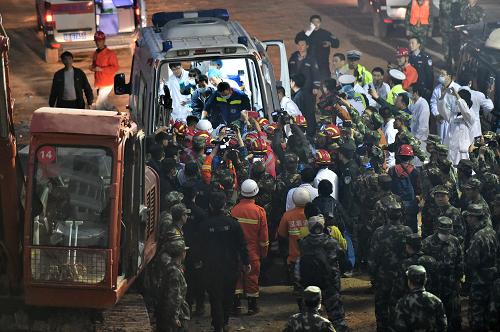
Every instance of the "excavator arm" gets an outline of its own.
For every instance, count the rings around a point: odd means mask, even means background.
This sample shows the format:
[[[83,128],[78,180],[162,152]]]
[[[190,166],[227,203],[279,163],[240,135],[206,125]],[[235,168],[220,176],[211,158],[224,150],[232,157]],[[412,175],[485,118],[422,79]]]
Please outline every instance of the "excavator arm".
[[[9,40],[2,23],[2,18],[0,14],[0,261],[0,273],[7,276],[8,283],[7,292],[13,291],[19,288],[19,283],[21,279],[21,248],[20,246],[22,239],[21,231],[22,227],[21,216],[23,215],[20,200],[21,187],[24,181],[23,177],[19,175],[18,162],[17,164],[16,138],[14,130],[13,115],[13,107],[14,101],[11,95],[11,91],[9,87],[9,63],[8,58]],[[3,288],[0,292],[6,292]]]

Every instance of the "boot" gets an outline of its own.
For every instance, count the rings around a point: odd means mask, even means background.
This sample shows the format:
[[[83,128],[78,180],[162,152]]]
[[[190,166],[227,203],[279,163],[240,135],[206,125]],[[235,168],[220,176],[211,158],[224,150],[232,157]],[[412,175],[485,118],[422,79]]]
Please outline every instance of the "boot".
[[[242,311],[241,298],[241,294],[235,294],[233,301],[233,306],[231,314],[235,316],[236,316],[240,315]]]
[[[259,311],[257,304],[257,298],[255,297],[251,297],[249,298],[248,299],[248,315],[253,315],[258,313]]]

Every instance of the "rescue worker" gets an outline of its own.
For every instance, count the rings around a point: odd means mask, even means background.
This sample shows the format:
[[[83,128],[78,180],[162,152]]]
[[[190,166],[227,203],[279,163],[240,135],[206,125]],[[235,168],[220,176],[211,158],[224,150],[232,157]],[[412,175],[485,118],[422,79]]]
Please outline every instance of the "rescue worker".
[[[255,198],[259,192],[259,188],[256,182],[251,179],[246,179],[241,186],[241,200],[231,209],[231,216],[237,219],[242,229],[246,241],[250,264],[251,267],[250,272],[239,277],[236,288],[234,308],[241,311],[241,297],[246,296],[248,303],[248,314],[251,315],[255,314],[259,311],[257,301],[259,294],[259,281],[261,260],[267,256],[269,244],[267,220],[265,211],[262,207],[255,204]]]
[[[204,110],[209,99],[212,94],[214,93],[215,89],[209,85],[208,77],[205,75],[201,75],[196,78],[196,87],[195,91],[191,95],[191,101],[192,115],[196,116],[199,119],[201,119],[203,110]]]
[[[432,5],[430,0],[411,0],[407,7],[406,12],[405,20],[406,32],[406,37],[416,37],[420,39],[422,43],[424,47],[427,36],[429,36],[431,32],[432,20],[433,18],[431,13],[431,9]]]
[[[382,226],[376,229],[373,235],[370,246],[370,253],[368,263],[371,282],[375,289],[375,313],[377,325],[377,332],[390,331],[391,322],[390,318],[398,299],[392,297],[393,291],[397,284],[397,280],[401,278],[401,265],[404,258],[404,249],[406,236],[410,235],[412,231],[410,228],[401,224],[403,217],[403,206],[396,201],[392,201],[387,207],[386,218],[386,223]]]
[[[397,95],[401,93],[406,93],[402,85],[403,81],[406,79],[406,75],[402,72],[396,69],[390,69],[389,72],[390,77],[390,81],[389,86],[390,84],[391,89],[388,95],[387,96],[387,103],[394,105]]]
[[[111,110],[115,107],[108,102],[108,97],[113,89],[114,81],[114,76],[119,67],[117,57],[115,52],[106,46],[106,35],[101,31],[97,31],[94,36],[94,40],[97,48],[93,55],[92,63],[89,69],[93,72],[95,77],[94,81],[94,85],[97,89],[97,98],[95,107],[99,110]]]
[[[406,272],[410,293],[401,298],[396,305],[393,331],[398,332],[410,331],[443,332],[447,332],[447,326],[446,315],[443,309],[443,304],[439,298],[425,289],[426,281],[426,269],[420,265],[411,265]]]
[[[309,217],[308,224],[309,234],[299,242],[300,250],[300,257],[297,261],[295,269],[299,272],[300,282],[302,287],[319,286],[323,294],[322,301],[324,305],[329,319],[335,327],[335,330],[340,332],[348,330],[345,318],[345,313],[341,299],[340,288],[340,275],[338,255],[341,250],[338,241],[324,233],[325,218],[321,215]]]
[[[438,219],[438,227],[435,233],[423,240],[423,252],[436,260],[438,264],[437,274],[439,279],[438,282],[439,288],[435,295],[439,297],[443,302],[448,322],[449,331],[461,331],[461,308],[459,290],[464,271],[463,249],[458,238],[452,235],[453,223],[448,217],[443,216]]]
[[[214,128],[222,124],[228,125],[239,120],[241,117],[241,112],[245,110],[251,109],[249,97],[243,92],[233,88],[226,82],[221,82],[217,87],[217,91],[213,94],[207,102],[205,109],[202,116],[208,118]]]
[[[289,211],[295,207],[293,196],[294,192],[299,188],[304,188],[309,192],[311,200],[312,200],[318,196],[318,190],[313,185],[316,173],[314,169],[310,166],[305,166],[300,173],[301,180],[301,184],[297,188],[293,188],[288,191],[286,201],[286,210]]]
[[[302,312],[292,315],[287,322],[283,332],[294,332],[311,331],[332,332],[336,331],[331,322],[327,319],[322,317],[319,312],[322,303],[321,288],[314,286],[309,286],[303,292],[305,308],[305,312]]]
[[[73,54],[67,51],[66,51],[61,54],[61,61],[64,65],[64,68],[58,71],[54,75],[49,100],[49,106],[52,107],[68,108],[85,109],[85,102],[83,94],[85,94],[88,106],[91,106],[94,98],[92,89],[85,74],[81,69],[73,67]]]
[[[396,52],[397,68],[393,68],[399,70],[404,73],[405,77],[402,83],[402,86],[405,91],[408,91],[409,87],[418,81],[418,75],[417,71],[409,62],[409,49],[404,47],[397,47]],[[393,65],[389,67],[394,67]]]
[[[356,50],[351,50],[346,53],[347,61],[347,65],[348,69],[352,75],[356,78],[356,82],[362,87],[372,83],[373,79],[371,73],[363,66],[359,62],[361,58],[362,53]]]
[[[419,87],[424,88],[425,92],[423,96],[426,100],[430,101],[430,100],[434,86],[434,79],[433,64],[431,56],[429,55],[423,50],[422,41],[419,37],[411,36],[409,39],[409,47],[410,51],[409,60],[410,64],[417,70],[418,77],[417,84]]]
[[[200,237],[203,238],[202,259],[205,281],[205,286],[209,296],[211,310],[212,324],[215,332],[228,331],[229,314],[232,308],[238,274],[242,268],[245,273],[251,273],[251,268],[247,248],[243,231],[240,225],[234,218],[224,215],[224,209],[226,197],[224,193],[220,192],[214,192],[211,194],[209,207],[210,213],[210,217],[203,222],[200,228]]]
[[[302,87],[304,90],[313,95],[318,94],[321,86],[321,78],[317,61],[313,53],[309,50],[310,44],[309,38],[304,34],[298,34],[295,39],[295,43],[297,47],[297,51],[292,54],[289,59],[288,62],[289,73],[290,77],[300,74],[304,75],[304,83]],[[299,105],[299,109],[304,113],[304,112]]]
[[[489,309],[492,302],[492,292],[495,278],[497,277],[498,269],[497,265],[500,250],[498,239],[495,232],[487,220],[482,206],[475,204],[471,204],[464,213],[471,236],[470,244],[465,254],[466,270],[466,274],[470,283],[469,308],[470,326],[472,331],[488,331],[490,322],[494,322],[493,314]]]
[[[336,173],[329,169],[329,167],[332,163],[331,157],[328,151],[321,149],[317,149],[315,156],[315,162],[318,168],[317,174],[314,179],[313,186],[317,188],[320,181],[324,180],[328,180],[332,185],[333,190],[331,196],[336,199],[338,198],[338,177]]]

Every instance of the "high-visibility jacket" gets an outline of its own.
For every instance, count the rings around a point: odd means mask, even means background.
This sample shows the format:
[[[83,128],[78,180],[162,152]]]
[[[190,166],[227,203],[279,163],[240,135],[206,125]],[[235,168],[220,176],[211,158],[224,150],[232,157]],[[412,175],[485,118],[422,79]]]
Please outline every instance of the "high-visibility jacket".
[[[430,5],[429,0],[424,0],[422,4],[423,5],[419,5],[417,0],[412,0],[411,10],[410,17],[410,23],[412,26],[421,25],[429,25],[430,13]]]
[[[99,67],[103,70],[95,72],[95,80],[94,84],[96,88],[108,86],[112,86],[114,83],[114,76],[118,69],[118,63],[116,53],[106,47],[105,49],[95,51],[93,57],[92,65]]]
[[[278,234],[280,237],[288,239],[289,246],[288,251],[289,251],[287,261],[289,264],[295,262],[300,256],[300,251],[298,241],[303,238],[309,234],[308,224],[305,216],[303,207],[296,207],[284,213],[280,222],[278,229]]]
[[[359,85],[364,86],[369,84],[373,82],[373,78],[371,72],[368,70],[363,66],[359,64],[358,64],[356,70],[355,68],[354,73],[353,73],[356,78],[356,80]]]
[[[407,91],[403,88],[401,84],[399,84],[392,87],[388,95],[387,96],[387,102],[392,105],[394,105],[394,103],[398,94],[402,93],[406,93]]]
[[[250,261],[257,260],[263,257],[266,257],[269,245],[268,231],[266,213],[264,209],[256,204],[254,199],[241,199],[239,203],[234,206],[231,211],[232,216],[237,219],[243,231],[247,246]]]

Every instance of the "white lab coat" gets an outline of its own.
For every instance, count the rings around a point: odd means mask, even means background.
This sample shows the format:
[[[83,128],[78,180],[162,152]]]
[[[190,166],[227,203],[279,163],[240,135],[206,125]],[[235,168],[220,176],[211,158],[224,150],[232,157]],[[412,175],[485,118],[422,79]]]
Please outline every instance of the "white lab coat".
[[[331,195],[331,197],[337,199],[338,195],[338,177],[336,173],[331,170],[327,168],[324,168],[319,170],[314,180],[313,185],[316,188],[318,188],[319,182],[323,180],[328,180],[332,185],[333,191]]]
[[[288,115],[293,116],[302,115],[302,114],[298,107],[293,101],[292,99],[286,96],[284,96],[280,102],[280,106],[282,109],[288,113]]]
[[[394,119],[390,119],[387,123],[382,125],[382,129],[383,131],[388,145],[394,143],[398,130],[394,128]],[[395,166],[395,153],[391,152],[387,156],[386,161],[388,166],[390,167]]]
[[[441,96],[442,84],[438,84],[434,89],[432,95],[430,104],[431,112],[436,117],[439,113],[437,107],[438,102]],[[442,142],[444,142],[444,138],[448,135],[447,134],[449,123],[444,120],[441,124],[437,123],[437,133],[440,137]],[[444,99],[451,109],[456,113],[456,108],[455,97],[448,92]],[[449,88],[453,87],[457,92],[461,86],[454,82],[451,82]]]
[[[174,120],[178,120],[185,121],[187,116],[191,113],[191,109],[189,105],[191,96],[189,95],[182,95],[180,92],[180,87],[181,83],[187,84],[189,78],[188,71],[183,69],[180,77],[179,78],[172,74],[168,77],[167,83],[172,99],[172,106],[173,110],[171,115]],[[182,103],[186,103],[183,107]]]
[[[286,211],[288,211],[296,207],[295,206],[295,205],[292,198],[293,194],[293,192],[299,187],[296,188],[293,188],[288,191],[286,201]],[[299,186],[304,188],[308,190],[310,194],[311,198],[311,201],[319,195],[318,192],[317,188],[314,188],[311,184],[307,183],[304,183]]]
[[[474,117],[471,110],[463,99],[455,100],[452,106],[445,98],[438,101],[438,111],[439,113],[449,125],[448,131],[443,143],[449,147],[449,158],[456,167],[461,159],[469,159],[468,149],[473,142],[473,137],[471,134],[472,127],[474,122]]]
[[[472,129],[472,137],[482,136],[482,132],[480,118],[480,111],[481,109],[488,114],[494,109],[494,105],[491,99],[487,98],[482,92],[470,89],[467,85],[461,88],[468,90],[471,94],[471,99],[473,103],[471,110],[474,117],[474,123]]]
[[[409,109],[412,115],[410,126],[410,130],[415,137],[420,140],[420,146],[423,152],[426,150],[426,143],[429,133],[429,118],[430,114],[429,105],[424,98],[420,97],[417,101],[409,106]],[[417,158],[415,158],[414,163],[415,166],[421,166],[424,164]]]

